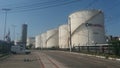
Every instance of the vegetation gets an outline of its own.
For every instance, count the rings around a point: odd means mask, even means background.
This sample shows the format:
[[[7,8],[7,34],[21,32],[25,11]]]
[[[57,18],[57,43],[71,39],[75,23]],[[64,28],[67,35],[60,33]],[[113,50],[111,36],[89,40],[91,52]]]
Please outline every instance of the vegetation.
[[[8,55],[9,54],[2,54],[1,53],[0,58]]]
[[[33,44],[31,44],[27,46],[26,49],[31,49],[33,46]]]
[[[89,48],[86,46],[82,47],[84,46],[80,46],[72,49],[73,52],[78,52],[88,54],[95,55],[104,56],[106,59],[110,57],[115,58],[120,58],[120,41],[118,40],[112,40],[107,43],[110,45],[100,46],[95,47],[97,46],[90,46]]]
[[[12,43],[8,43],[4,41],[0,41],[0,54],[10,53],[10,50]]]
[[[120,41],[118,40],[114,40],[109,42],[110,45],[109,45],[112,50],[114,54],[114,55],[119,56],[120,56]]]

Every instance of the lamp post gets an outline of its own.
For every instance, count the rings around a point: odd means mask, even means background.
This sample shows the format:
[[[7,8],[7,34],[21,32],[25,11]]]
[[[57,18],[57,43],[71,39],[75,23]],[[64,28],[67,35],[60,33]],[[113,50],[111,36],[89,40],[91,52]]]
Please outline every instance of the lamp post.
[[[11,9],[4,8],[1,10],[5,11],[5,19],[4,30],[4,34],[3,38],[5,41],[6,30],[7,18],[7,12],[11,10]]]
[[[93,41],[92,40],[92,44],[94,44],[95,48],[95,52],[97,55],[97,42]]]
[[[71,32],[71,22],[70,21],[71,19],[69,17],[68,21],[69,33],[69,48],[71,53],[72,49],[72,42],[71,35],[72,37]]]
[[[88,30],[89,23],[84,24],[86,25],[88,33],[88,46],[89,44],[89,28]]]

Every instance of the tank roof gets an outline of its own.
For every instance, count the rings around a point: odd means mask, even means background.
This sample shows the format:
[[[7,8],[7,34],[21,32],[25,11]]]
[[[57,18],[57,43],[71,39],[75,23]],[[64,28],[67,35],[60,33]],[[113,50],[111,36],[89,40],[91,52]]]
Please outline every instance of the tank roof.
[[[98,9],[82,9],[84,10],[79,10],[74,12],[69,15],[70,16],[73,14],[80,12],[87,11],[93,11],[104,12],[102,10]]]

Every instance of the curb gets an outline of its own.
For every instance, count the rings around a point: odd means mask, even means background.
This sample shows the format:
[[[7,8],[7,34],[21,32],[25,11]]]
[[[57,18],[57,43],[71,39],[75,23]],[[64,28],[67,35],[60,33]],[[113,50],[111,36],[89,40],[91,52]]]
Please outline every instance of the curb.
[[[61,51],[62,52],[70,53],[75,54],[83,55],[88,56],[93,56],[99,58],[105,59],[107,58],[105,56],[101,56],[88,54],[82,53],[73,52]],[[120,58],[115,58],[109,57],[106,59],[112,60],[120,61]]]
[[[0,61],[6,60],[5,59],[11,56],[9,55],[7,55],[2,57],[1,56]]]
[[[93,56],[99,58],[105,59],[107,58],[104,56],[92,55],[89,54],[77,53],[72,52],[70,53],[77,54],[89,56]],[[120,58],[115,58],[109,57],[106,59],[112,60],[120,61]]]

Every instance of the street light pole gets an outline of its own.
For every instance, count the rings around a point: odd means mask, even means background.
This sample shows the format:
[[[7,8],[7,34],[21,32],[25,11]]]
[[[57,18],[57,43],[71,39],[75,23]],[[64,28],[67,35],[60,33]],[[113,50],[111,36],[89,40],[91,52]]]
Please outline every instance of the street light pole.
[[[71,24],[70,19],[69,17],[68,21],[69,33],[69,48],[71,53],[72,49],[72,42],[71,35],[72,37],[71,32]]]
[[[89,44],[89,28],[88,30],[89,23],[86,23],[86,25],[88,33],[88,46]]]
[[[12,9],[8,9],[4,8],[1,10],[5,11],[5,19],[4,30],[4,35],[3,38],[5,42],[6,29],[7,19],[7,12],[11,10]]]

